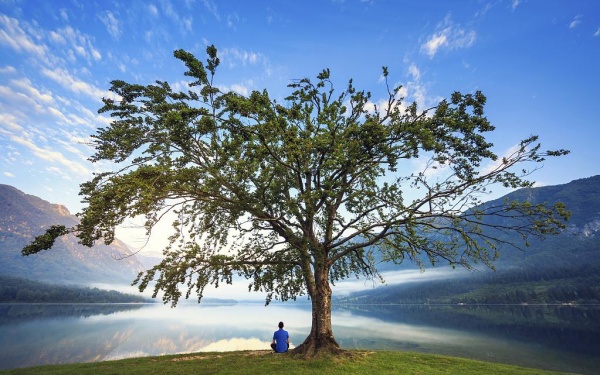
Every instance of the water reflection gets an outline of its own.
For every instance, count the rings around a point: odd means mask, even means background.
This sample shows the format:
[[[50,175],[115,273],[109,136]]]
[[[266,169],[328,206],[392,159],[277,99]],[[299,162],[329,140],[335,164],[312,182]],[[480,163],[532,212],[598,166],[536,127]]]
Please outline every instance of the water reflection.
[[[139,304],[0,304],[0,325],[7,324],[14,324],[23,321],[29,321],[41,318],[67,318],[88,317],[96,315],[108,315],[124,311],[140,309],[143,305]]]
[[[336,317],[336,337],[342,346],[349,348],[368,348],[390,350],[409,350],[470,358],[559,371],[595,374],[600,366],[600,331],[597,318],[600,311],[597,307],[495,306],[348,306],[340,307]],[[523,319],[524,316],[536,317],[531,319]]]
[[[350,311],[354,314],[388,321],[403,322],[413,325],[425,325],[471,332],[475,333],[479,332],[500,337],[528,342],[535,342],[562,350],[600,355],[600,308],[596,306],[568,306],[562,305],[552,306],[490,305],[461,306],[441,305],[434,306],[412,305],[376,305],[372,306],[348,305],[339,309]]]
[[[0,368],[26,367],[43,364],[86,362],[155,355],[209,351],[267,350],[277,323],[282,320],[290,333],[292,346],[299,344],[309,333],[311,316],[309,304],[277,304],[266,307],[261,304],[213,305],[183,304],[174,309],[159,304],[149,305],[52,305],[0,305]],[[333,313],[334,331],[339,342],[345,348],[419,351],[503,362],[562,371],[589,373],[600,367],[599,328],[600,308],[547,309],[528,307],[492,308],[435,306],[337,306]]]

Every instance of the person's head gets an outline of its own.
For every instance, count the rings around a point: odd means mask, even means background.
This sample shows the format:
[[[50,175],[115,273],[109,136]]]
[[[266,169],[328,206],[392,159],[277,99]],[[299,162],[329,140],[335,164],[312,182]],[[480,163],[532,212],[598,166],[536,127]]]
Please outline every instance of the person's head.
[[[278,326],[281,330],[284,326],[284,323],[283,322],[279,322]]]

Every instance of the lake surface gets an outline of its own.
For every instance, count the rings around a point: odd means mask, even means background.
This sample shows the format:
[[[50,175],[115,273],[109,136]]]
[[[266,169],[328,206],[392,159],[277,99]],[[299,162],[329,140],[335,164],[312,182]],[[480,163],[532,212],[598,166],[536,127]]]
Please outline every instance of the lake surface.
[[[300,344],[310,330],[310,304],[273,304],[266,307],[259,303],[239,303],[234,305],[181,304],[175,309],[159,304],[113,304],[99,305],[79,304],[57,305],[25,304],[0,304],[0,370],[40,365],[111,360],[132,357],[207,351],[267,350],[278,321],[283,320],[291,336],[292,346]],[[399,350],[441,354],[583,374],[595,374],[600,368],[600,306],[556,306],[552,307],[536,306],[349,305],[334,307],[332,319],[336,338],[342,347],[352,349]]]

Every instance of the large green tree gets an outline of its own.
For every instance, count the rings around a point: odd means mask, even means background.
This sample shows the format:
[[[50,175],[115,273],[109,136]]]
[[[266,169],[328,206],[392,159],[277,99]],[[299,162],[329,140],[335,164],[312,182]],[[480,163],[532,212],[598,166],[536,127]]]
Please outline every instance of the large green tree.
[[[315,80],[303,79],[289,83],[290,95],[281,103],[270,97],[267,91],[253,91],[248,97],[220,90],[213,80],[219,61],[216,48],[209,46],[205,64],[186,51],[178,50],[173,55],[184,63],[191,81],[186,92],[175,92],[167,82],[144,85],[113,81],[111,89],[117,99],[104,98],[100,113],[110,114],[113,122],[92,136],[95,152],[90,161],[112,161],[116,167],[80,185],[85,207],[79,215],[82,221],[75,228],[52,227],[22,251],[26,255],[52,246],[55,237],[72,232],[87,247],[99,241],[110,243],[115,237],[115,229],[127,218],[145,215],[148,232],[169,212],[175,213],[174,234],[161,262],[135,279],[141,291],[153,286],[155,296],[161,291],[164,302],[175,306],[183,293],[201,298],[206,286],[230,283],[238,274],[249,279],[249,290],[267,292],[267,304],[273,297],[283,301],[307,295],[312,303],[312,330],[296,351],[307,355],[340,350],[332,331],[331,314],[332,283],[355,275],[377,278],[376,260],[442,263],[467,267],[479,262],[492,267],[500,245],[507,245],[501,236],[487,235],[485,216],[511,216],[513,225],[496,224],[497,233],[516,230],[526,238],[555,233],[562,228],[568,215],[561,205],[547,206],[514,201],[481,210],[476,208],[492,184],[516,188],[532,186],[527,177],[548,156],[560,156],[568,151],[541,151],[535,135],[523,140],[513,154],[499,158],[483,135],[495,129],[484,116],[485,97],[482,93],[464,94],[456,92],[431,109],[419,110],[415,104],[403,105],[399,87],[387,86],[388,69],[384,68],[386,101],[380,106],[373,105],[370,93],[355,89],[351,80],[342,92],[335,93],[328,69],[321,72]],[[419,162],[424,168],[414,172]]]

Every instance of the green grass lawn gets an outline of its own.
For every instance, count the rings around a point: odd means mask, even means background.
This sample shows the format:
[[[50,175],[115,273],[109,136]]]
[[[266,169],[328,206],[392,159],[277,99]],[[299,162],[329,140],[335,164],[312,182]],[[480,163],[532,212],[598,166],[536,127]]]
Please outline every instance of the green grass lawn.
[[[269,374],[325,374],[329,375],[366,374],[401,374],[424,375],[447,374],[473,375],[490,374],[559,374],[555,372],[444,356],[408,352],[368,351],[352,351],[352,357],[330,357],[308,360],[296,358],[288,354],[274,354],[268,351],[241,351],[243,352],[202,353],[148,357],[90,363],[46,366],[0,371],[0,374],[75,374],[79,375],[126,374],[162,375],[169,374],[258,374],[262,375]]]

